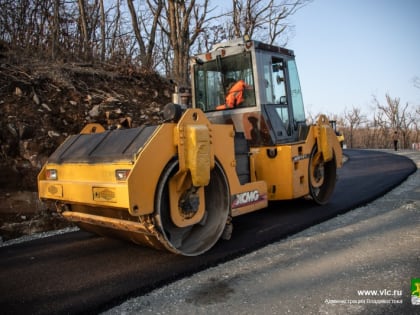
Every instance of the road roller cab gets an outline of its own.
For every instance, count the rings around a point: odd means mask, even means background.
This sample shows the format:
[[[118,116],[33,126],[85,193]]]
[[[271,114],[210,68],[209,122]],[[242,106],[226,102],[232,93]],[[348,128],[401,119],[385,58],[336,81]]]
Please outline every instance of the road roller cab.
[[[305,123],[303,103],[293,51],[248,40],[241,39],[217,45],[211,52],[193,57],[191,68],[192,93],[191,108],[181,104],[170,104],[163,110],[163,123],[159,125],[117,130],[106,130],[97,125],[87,125],[79,135],[70,136],[51,156],[37,177],[40,199],[55,200],[60,214],[84,229],[102,235],[121,237],[139,243],[189,256],[198,255],[210,249],[221,237],[228,239],[232,231],[232,218],[267,207],[269,201],[308,197],[320,205],[328,202],[336,182],[336,168],[341,166],[341,149],[327,118],[321,115],[316,124],[309,126]],[[177,100],[188,103],[184,95]]]

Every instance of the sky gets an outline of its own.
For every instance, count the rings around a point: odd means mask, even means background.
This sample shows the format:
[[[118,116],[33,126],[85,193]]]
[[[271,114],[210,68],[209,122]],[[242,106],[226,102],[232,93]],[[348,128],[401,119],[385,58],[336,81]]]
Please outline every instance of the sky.
[[[374,111],[373,96],[377,98],[381,104],[386,104],[385,97],[387,93],[393,98],[399,98],[402,104],[408,103],[413,109],[420,104],[420,88],[415,87],[413,81],[414,77],[420,77],[420,0],[314,0],[289,18],[288,22],[294,26],[293,35],[289,39],[287,47],[294,50],[299,71],[306,111],[314,116],[320,113],[331,115],[340,115],[355,108],[361,109],[362,113],[369,117]],[[220,7],[231,6],[230,1],[219,1]]]

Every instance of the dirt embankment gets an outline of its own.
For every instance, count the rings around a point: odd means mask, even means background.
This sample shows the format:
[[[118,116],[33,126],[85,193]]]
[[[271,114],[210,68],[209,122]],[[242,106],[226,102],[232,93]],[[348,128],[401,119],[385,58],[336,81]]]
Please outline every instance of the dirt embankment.
[[[0,236],[4,240],[14,237],[47,229],[54,229],[67,224],[62,219],[56,216],[51,206],[40,203],[37,199],[37,174],[48,157],[68,135],[78,133],[86,123],[97,122],[108,128],[114,128],[127,123],[126,117],[130,118],[133,127],[147,123],[158,123],[160,119],[159,113],[164,105],[171,101],[172,86],[157,74],[139,70],[132,66],[115,66],[107,64],[87,64],[63,62],[49,62],[44,60],[24,58],[0,45],[0,174]]]

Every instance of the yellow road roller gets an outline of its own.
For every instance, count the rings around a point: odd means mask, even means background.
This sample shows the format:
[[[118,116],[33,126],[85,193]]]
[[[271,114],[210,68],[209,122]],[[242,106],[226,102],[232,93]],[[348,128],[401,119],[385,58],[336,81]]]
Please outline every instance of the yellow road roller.
[[[174,102],[166,105],[162,112],[162,124],[125,129],[107,130],[98,124],[89,124],[79,134],[68,137],[49,158],[38,176],[39,199],[56,201],[57,211],[83,229],[101,235],[123,238],[141,244],[187,256],[199,255],[209,250],[220,238],[230,239],[233,217],[266,208],[270,201],[309,198],[319,205],[326,204],[334,191],[337,168],[342,167],[342,150],[327,117],[321,115],[313,126],[306,123],[300,85],[293,51],[252,40],[238,39],[215,45],[210,52],[198,55],[191,59],[191,93],[175,93]]]

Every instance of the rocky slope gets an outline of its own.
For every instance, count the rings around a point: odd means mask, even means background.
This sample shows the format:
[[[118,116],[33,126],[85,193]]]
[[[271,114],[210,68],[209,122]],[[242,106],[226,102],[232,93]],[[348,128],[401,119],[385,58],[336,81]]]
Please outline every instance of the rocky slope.
[[[15,230],[24,230],[19,227],[28,221],[41,220],[41,225],[51,218],[50,228],[64,225],[62,221],[54,215],[54,209],[38,201],[36,192],[37,186],[36,177],[47,158],[68,135],[78,133],[84,125],[90,122],[99,122],[107,128],[114,128],[130,123],[133,127],[147,123],[159,123],[160,118],[159,113],[164,105],[170,101],[172,87],[167,80],[154,73],[139,70],[132,66],[115,66],[107,64],[87,64],[63,62],[50,62],[43,60],[24,58],[0,45],[0,173],[0,235],[4,240],[23,234],[33,233],[32,231],[20,232]]]

